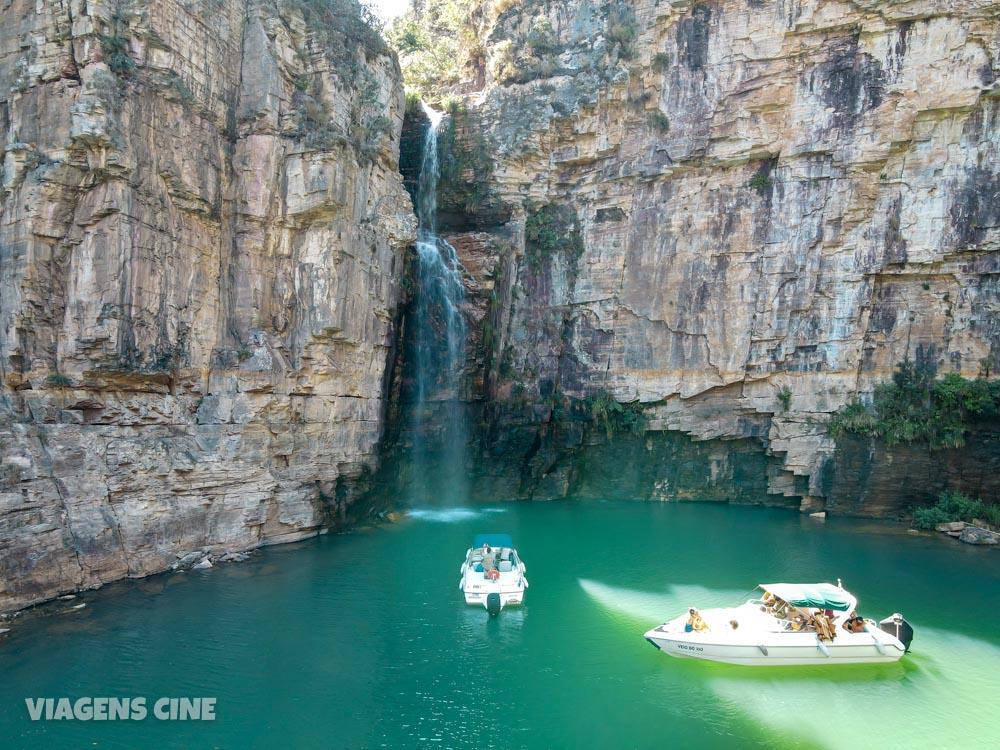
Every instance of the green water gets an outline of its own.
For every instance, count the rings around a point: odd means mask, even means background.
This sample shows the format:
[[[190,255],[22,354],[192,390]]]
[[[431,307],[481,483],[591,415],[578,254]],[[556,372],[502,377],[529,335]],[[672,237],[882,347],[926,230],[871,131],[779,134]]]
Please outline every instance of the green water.
[[[697,748],[996,747],[1000,717],[994,706],[1000,683],[1000,554],[929,536],[914,537],[896,526],[804,518],[793,512],[721,506],[612,502],[564,502],[416,512],[398,524],[267,550],[247,563],[117,584],[87,595],[83,611],[25,619],[0,645],[0,746],[7,748],[253,748],[465,748]],[[692,604],[706,606],[740,601],[757,582],[830,580],[839,577],[859,597],[861,613],[878,619],[901,610],[917,630],[912,653],[897,665],[752,669],[673,659],[654,650],[641,638],[643,631]],[[525,604],[491,619],[483,609],[465,607],[457,587],[460,562],[473,532],[510,532],[526,563],[530,585]],[[39,697],[216,697],[216,721],[29,721],[24,698]]]

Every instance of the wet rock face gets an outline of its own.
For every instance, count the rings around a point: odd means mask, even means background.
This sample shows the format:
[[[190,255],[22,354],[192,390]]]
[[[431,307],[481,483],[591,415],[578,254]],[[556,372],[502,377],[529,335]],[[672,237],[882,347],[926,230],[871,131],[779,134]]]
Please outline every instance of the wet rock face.
[[[500,421],[487,412],[497,405],[468,404],[466,418],[470,425],[494,424],[494,430],[466,430],[470,436],[461,473],[470,498],[478,502],[499,502],[521,499],[544,501],[571,498],[717,502],[798,508],[798,499],[768,493],[768,477],[780,471],[780,460],[766,456],[758,439],[697,441],[677,432],[658,431],[642,434],[627,432],[610,433],[595,424],[588,409],[578,403],[552,417],[547,410],[528,403],[505,413]],[[418,504],[449,496],[454,453],[444,435],[434,433],[432,426],[444,423],[446,404],[438,403],[435,411],[425,415],[423,432],[418,436],[405,426],[386,456],[377,478],[378,495],[390,506],[403,496]],[[412,460],[419,440],[420,462]]]
[[[0,610],[15,608],[69,589],[164,570],[193,550],[224,551],[295,539],[342,522],[374,459],[382,428],[385,375],[394,346],[405,254],[415,235],[415,219],[397,167],[404,99],[397,62],[377,36],[363,26],[352,1],[227,0],[40,3],[16,0],[5,4],[0,56],[0,133],[3,152],[0,222]]]
[[[1000,432],[987,426],[970,429],[964,448],[933,451],[921,445],[900,445],[888,448],[879,441],[851,435],[840,440],[833,458],[824,471],[823,490],[828,510],[839,515],[896,518],[909,517],[913,508],[934,504],[944,491],[954,491],[978,498],[996,498],[1000,492]]]
[[[937,3],[736,1],[659,3],[644,0],[596,5],[552,0],[527,0],[502,13],[487,36],[488,88],[469,105],[494,162],[485,183],[472,185],[469,172],[455,179],[508,208],[510,220],[490,228],[469,208],[469,223],[502,238],[494,265],[504,282],[489,320],[503,324],[492,332],[482,380],[491,399],[552,405],[552,393],[576,400],[605,388],[620,401],[648,403],[651,429],[679,429],[702,439],[758,435],[763,422],[770,452],[782,458],[787,472],[771,475],[772,492],[798,495],[803,481],[812,501],[823,503],[823,469],[835,448],[824,427],[829,414],[886,379],[905,357],[970,377],[997,373],[1000,245],[996,175],[1000,173],[1000,89],[997,65],[1000,35],[995,3],[973,0],[944,7]],[[533,258],[526,230],[533,213],[546,206],[573,207],[584,249],[571,265],[563,252]]]

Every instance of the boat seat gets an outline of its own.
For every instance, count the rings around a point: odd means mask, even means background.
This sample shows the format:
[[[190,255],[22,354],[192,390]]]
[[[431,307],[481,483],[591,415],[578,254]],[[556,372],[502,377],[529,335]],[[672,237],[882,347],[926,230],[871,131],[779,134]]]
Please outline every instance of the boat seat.
[[[483,567],[481,563],[477,563],[474,569],[475,572],[483,572]]]
[[[499,570],[502,574],[502,572],[508,572],[512,571],[512,563],[508,560],[502,560],[499,565]]]

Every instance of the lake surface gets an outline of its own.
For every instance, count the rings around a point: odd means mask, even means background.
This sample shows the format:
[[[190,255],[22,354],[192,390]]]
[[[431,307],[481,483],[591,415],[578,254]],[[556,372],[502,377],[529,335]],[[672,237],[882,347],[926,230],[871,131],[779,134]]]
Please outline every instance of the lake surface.
[[[995,702],[1000,686],[1000,554],[885,524],[805,518],[794,512],[716,505],[589,501],[415,510],[399,523],[266,550],[249,562],[114,584],[81,597],[88,607],[76,612],[20,619],[0,645],[0,745],[6,748],[380,748],[697,748],[995,747],[1000,728]],[[759,582],[837,580],[859,597],[861,614],[878,619],[900,610],[916,629],[912,652],[898,664],[829,667],[745,668],[673,659],[647,645],[641,633],[688,607],[737,603]],[[483,609],[466,607],[458,590],[459,568],[474,532],[510,532],[526,564],[530,585],[525,604],[491,619]],[[29,721],[25,697],[86,697],[163,697],[216,697],[216,721]]]

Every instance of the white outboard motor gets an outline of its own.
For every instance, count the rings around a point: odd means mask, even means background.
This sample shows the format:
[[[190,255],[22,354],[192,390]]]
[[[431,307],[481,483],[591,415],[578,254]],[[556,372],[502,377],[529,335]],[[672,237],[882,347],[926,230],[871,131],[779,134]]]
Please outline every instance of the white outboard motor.
[[[880,629],[896,638],[903,643],[905,649],[908,653],[914,633],[913,629],[900,613],[894,613],[889,617],[882,620],[879,624]]]

